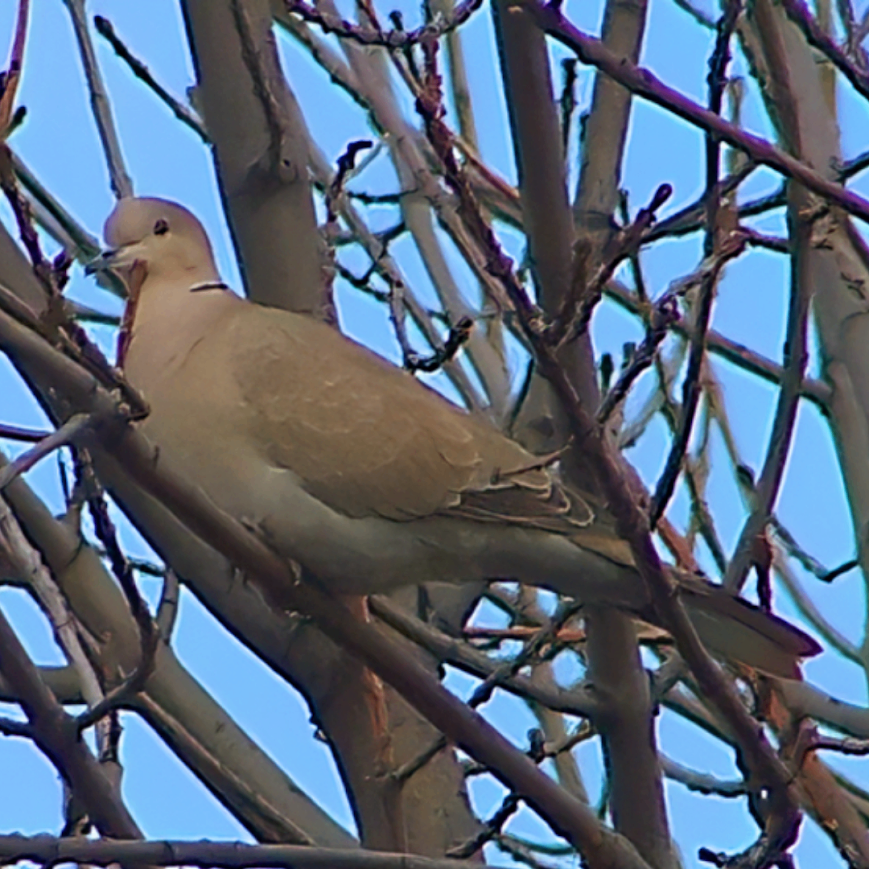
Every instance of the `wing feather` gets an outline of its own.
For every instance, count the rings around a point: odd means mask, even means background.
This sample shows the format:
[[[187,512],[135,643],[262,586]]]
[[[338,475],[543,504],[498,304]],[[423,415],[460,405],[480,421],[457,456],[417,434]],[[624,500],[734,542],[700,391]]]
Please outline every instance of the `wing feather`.
[[[594,521],[594,511],[579,494],[565,492],[551,466],[555,457],[537,458],[481,420],[449,403],[446,399],[370,351],[349,341],[331,328],[300,314],[274,318],[273,312],[251,307],[251,317],[235,318],[229,330],[255,329],[256,342],[231,333],[227,339],[240,349],[233,362],[238,388],[270,463],[294,471],[311,494],[338,511],[354,517],[377,515],[401,521],[439,514],[529,526],[567,534]]]

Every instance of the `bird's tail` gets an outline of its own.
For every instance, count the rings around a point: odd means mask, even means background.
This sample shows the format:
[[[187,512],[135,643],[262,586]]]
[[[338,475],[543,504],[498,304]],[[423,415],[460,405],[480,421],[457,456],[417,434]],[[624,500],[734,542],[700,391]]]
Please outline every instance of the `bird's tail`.
[[[809,635],[780,618],[732,594],[723,588],[695,577],[684,579],[680,578],[681,599],[700,638],[711,651],[727,659],[743,663],[768,674],[784,678],[800,678],[799,665],[802,659],[818,654],[822,647]]]

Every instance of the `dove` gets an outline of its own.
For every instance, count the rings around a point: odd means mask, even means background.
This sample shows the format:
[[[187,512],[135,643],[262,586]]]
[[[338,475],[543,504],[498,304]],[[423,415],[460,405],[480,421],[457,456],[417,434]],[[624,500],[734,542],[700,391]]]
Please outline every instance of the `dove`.
[[[221,280],[206,232],[194,215],[178,204],[155,198],[120,199],[103,230],[108,248],[90,269],[114,269],[126,281],[129,295],[119,361],[128,382],[144,395],[151,412],[137,424],[155,446],[221,509],[257,532],[280,556],[299,563],[335,595],[365,595],[425,582],[516,581],[554,590],[587,605],[613,606],[653,623],[658,621],[627,544],[616,535],[614,523],[601,500],[567,486],[559,476],[556,457],[534,455],[482,419],[460,408],[406,372],[312,316],[259,305],[234,294]],[[797,677],[799,660],[819,652],[818,644],[804,632],[696,575],[669,568],[699,636],[714,654],[784,677]]]

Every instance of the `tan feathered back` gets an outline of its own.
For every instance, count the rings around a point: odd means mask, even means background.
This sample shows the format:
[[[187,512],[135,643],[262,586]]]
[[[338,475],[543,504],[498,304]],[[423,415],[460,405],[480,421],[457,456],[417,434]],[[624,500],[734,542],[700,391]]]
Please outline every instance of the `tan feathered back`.
[[[568,497],[551,470],[552,460],[536,458],[484,422],[455,407],[434,391],[420,385],[413,377],[310,317],[251,306],[247,316],[233,320],[224,339],[236,350],[232,365],[241,393],[252,409],[251,420],[272,464],[295,471],[311,494],[350,517],[377,515],[402,522],[434,514],[453,514],[482,520],[526,524],[568,534],[593,520],[592,510],[579,496]]]

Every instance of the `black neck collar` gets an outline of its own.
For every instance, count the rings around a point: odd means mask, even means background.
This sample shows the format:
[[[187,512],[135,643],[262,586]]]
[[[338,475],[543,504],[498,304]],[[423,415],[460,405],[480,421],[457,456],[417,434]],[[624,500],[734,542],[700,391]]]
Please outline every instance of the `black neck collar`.
[[[189,288],[189,292],[197,292],[214,289],[229,290],[229,288],[223,281],[208,281],[193,286]]]

